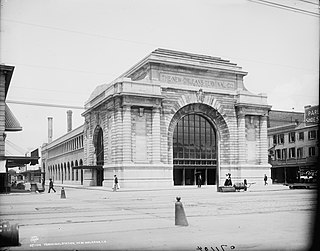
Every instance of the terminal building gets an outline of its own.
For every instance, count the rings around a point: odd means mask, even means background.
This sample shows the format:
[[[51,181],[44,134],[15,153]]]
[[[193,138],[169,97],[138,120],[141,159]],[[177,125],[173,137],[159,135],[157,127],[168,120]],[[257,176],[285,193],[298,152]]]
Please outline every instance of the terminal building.
[[[141,187],[163,187],[195,185],[197,175],[201,174],[203,185],[223,185],[227,173],[230,173],[233,181],[244,181],[262,183],[264,174],[270,177],[271,171],[268,161],[267,116],[271,107],[267,102],[266,94],[254,94],[247,90],[244,84],[244,77],[248,74],[236,64],[222,58],[161,49],[157,49],[151,53],[111,83],[98,86],[93,92],[85,104],[84,124],[61,137],[44,144],[42,148],[43,167],[46,173],[46,178],[52,178],[58,183],[81,184],[85,186],[105,186],[111,188],[115,173],[122,187],[128,188]]]

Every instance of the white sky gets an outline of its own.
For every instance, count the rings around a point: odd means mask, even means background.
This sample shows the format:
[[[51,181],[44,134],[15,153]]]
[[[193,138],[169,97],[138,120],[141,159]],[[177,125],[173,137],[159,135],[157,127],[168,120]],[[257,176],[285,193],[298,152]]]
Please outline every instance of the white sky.
[[[254,93],[267,93],[268,101],[274,110],[303,111],[306,104],[315,105],[319,103],[319,17],[268,6],[245,0],[56,0],[1,0],[1,64],[14,65],[15,69],[8,94],[7,100],[22,101],[83,106],[96,86],[112,81],[140,60],[157,48],[163,48],[220,57],[238,64],[248,75],[244,78],[245,88]],[[9,133],[6,139],[24,149],[35,149],[47,141],[47,116],[54,116],[54,139],[63,135],[66,131],[66,108],[53,108],[12,104],[8,103],[10,108],[18,119],[23,128],[22,132]],[[274,2],[318,13],[318,6],[298,0],[271,0]],[[80,110],[73,109],[73,129],[84,123]],[[316,3],[318,0],[307,0]]]

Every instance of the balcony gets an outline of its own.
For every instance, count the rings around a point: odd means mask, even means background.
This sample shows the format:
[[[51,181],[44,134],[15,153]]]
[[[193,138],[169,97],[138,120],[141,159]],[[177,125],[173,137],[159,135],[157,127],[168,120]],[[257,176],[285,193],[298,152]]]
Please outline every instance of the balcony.
[[[318,156],[313,156],[309,157],[303,158],[296,159],[298,158],[294,158],[282,160],[281,159],[275,160],[270,160],[269,164],[270,163],[273,166],[286,166],[293,165],[310,164],[314,164],[318,163]]]

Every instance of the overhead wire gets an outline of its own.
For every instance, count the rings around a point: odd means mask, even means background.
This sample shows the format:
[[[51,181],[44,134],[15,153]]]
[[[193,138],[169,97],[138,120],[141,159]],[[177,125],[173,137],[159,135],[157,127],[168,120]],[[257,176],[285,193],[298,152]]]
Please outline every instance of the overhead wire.
[[[83,110],[86,109],[82,106],[67,105],[63,104],[58,104],[42,103],[26,101],[10,100],[6,100],[6,103],[16,104],[27,105],[38,106],[49,107],[62,108],[79,109]]]
[[[289,6],[287,5],[277,3],[269,1],[263,0],[249,0],[249,1],[254,3],[261,4],[268,6],[274,7],[280,9],[284,9],[290,11],[307,15],[315,17],[320,17],[319,13],[314,12],[298,8]]]
[[[67,32],[89,36],[99,37],[101,38],[113,40],[126,42],[138,44],[142,44],[152,46],[158,46],[155,44],[138,41],[136,41],[125,39],[113,37],[108,36],[99,34],[83,32],[84,31],[77,31],[63,28],[50,26],[37,24],[33,23],[25,22],[17,20],[9,19],[5,18],[1,18],[1,20],[9,22],[22,24],[32,26],[60,31]]]
[[[68,29],[60,28],[51,26],[34,24],[35,23],[24,22],[16,20],[2,18],[1,20],[5,20],[5,21],[18,23],[38,27],[66,32],[74,33],[82,35],[92,36],[99,37],[106,39],[123,41],[125,42],[129,42],[137,44],[141,44],[150,45],[157,47],[159,46],[159,44],[145,43],[146,42],[128,40],[126,39],[121,39],[113,37],[103,35],[84,32],[76,31]],[[52,69],[57,70],[68,71],[79,72],[89,74],[103,75],[111,77],[115,77],[109,74],[99,73],[86,71],[70,69],[59,67],[46,66],[40,65],[20,64],[25,66],[32,67],[36,67]],[[242,60],[265,64],[281,66],[292,68],[308,70],[315,71],[311,69],[308,69],[286,65],[281,65],[272,63],[255,61],[253,60],[239,58],[237,58]],[[251,2],[257,3],[254,1],[265,1],[263,0],[248,0]],[[227,56],[223,55],[219,56],[225,57],[232,58]]]
[[[311,4],[319,6],[319,3],[316,3],[304,0],[298,0],[298,1]]]

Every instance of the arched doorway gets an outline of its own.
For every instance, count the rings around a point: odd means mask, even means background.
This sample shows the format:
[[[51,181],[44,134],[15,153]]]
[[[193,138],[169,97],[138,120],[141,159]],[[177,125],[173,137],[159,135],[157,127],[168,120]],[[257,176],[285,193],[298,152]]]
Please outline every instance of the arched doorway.
[[[104,164],[104,152],[103,135],[103,131],[101,127],[98,127],[95,129],[99,131],[96,133],[96,137],[94,137],[94,141],[96,156],[96,165],[101,166],[105,165]],[[97,186],[102,186],[103,181],[104,177],[103,176],[103,170],[102,168],[100,169],[96,169],[97,174],[96,178],[96,182]]]
[[[188,114],[182,117],[178,122],[174,130],[173,137],[173,173],[174,185],[195,185],[196,181],[197,175],[201,174],[202,178],[202,184],[209,185],[216,185],[217,157],[217,141],[216,132],[213,126],[205,116],[194,113],[192,114]]]

